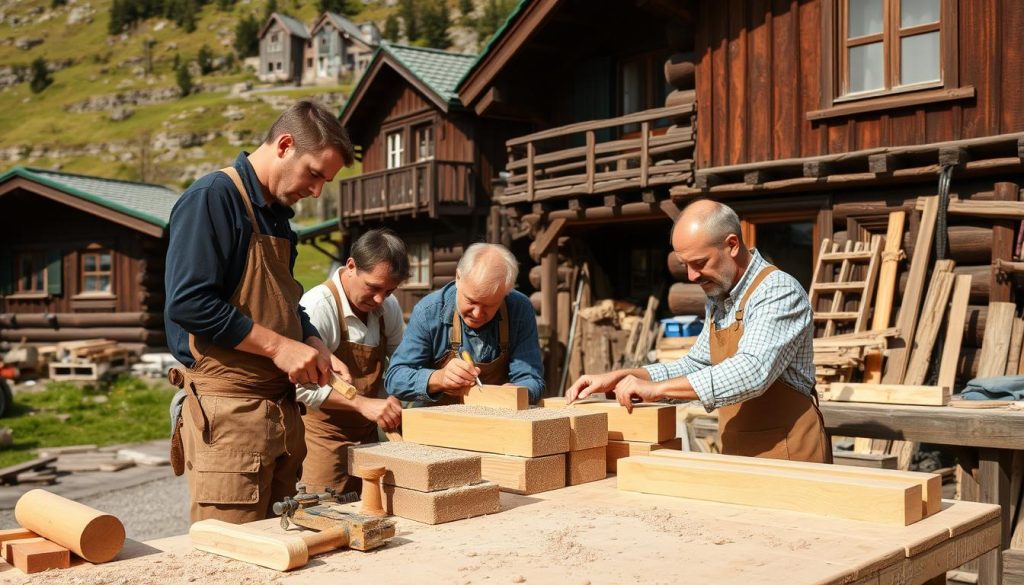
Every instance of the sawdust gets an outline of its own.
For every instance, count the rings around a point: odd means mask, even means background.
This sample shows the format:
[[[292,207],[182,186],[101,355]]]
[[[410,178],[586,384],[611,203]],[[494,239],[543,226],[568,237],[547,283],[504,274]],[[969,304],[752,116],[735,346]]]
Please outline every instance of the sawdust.
[[[280,583],[285,574],[276,571],[198,551],[193,551],[183,554],[168,553],[122,561],[107,565],[100,565],[87,572],[74,570],[50,571],[31,576],[22,581],[26,585],[182,585],[195,584],[204,585],[213,583],[247,585]]]
[[[572,565],[582,565],[596,561],[599,557],[595,552],[587,548],[578,541],[575,535],[579,531],[579,527],[572,526],[544,534],[545,542],[549,545],[547,551],[552,557],[561,559],[566,563]]]

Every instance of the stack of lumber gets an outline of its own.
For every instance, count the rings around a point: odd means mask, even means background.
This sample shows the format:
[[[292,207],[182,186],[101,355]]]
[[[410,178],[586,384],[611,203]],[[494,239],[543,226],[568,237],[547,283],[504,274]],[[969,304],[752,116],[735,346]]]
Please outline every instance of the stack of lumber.
[[[618,486],[620,490],[796,511],[834,517],[906,526],[941,510],[941,475],[767,459],[696,453],[668,450],[656,450],[647,456],[630,456],[619,461]]]
[[[452,405],[439,407],[409,409],[403,412],[403,434],[405,441],[474,452],[480,458],[482,477],[499,485],[501,490],[521,494],[530,494],[605,478],[607,434],[607,417],[601,414],[569,409],[539,409],[517,410],[466,405]]]
[[[390,514],[428,524],[437,524],[500,512],[498,485],[481,477],[481,457],[465,452],[438,448],[407,442],[388,442],[384,443],[349,447],[348,456],[349,473],[353,475],[358,468],[385,467],[386,471],[381,480],[384,495],[383,502],[385,511]]]
[[[681,449],[681,440],[676,437],[676,408],[670,405],[658,404],[640,404],[634,405],[632,414],[615,401],[589,399],[575,402],[567,407],[571,410],[580,410],[604,414],[607,418],[606,470],[610,473],[616,473],[618,460],[626,456],[644,454],[660,449]],[[548,409],[565,407],[565,397],[544,398],[539,405]]]
[[[57,456],[41,456],[41,457],[25,462],[6,467],[0,469],[0,485],[12,485],[34,483],[34,484],[49,485],[57,481],[57,471],[53,465],[57,460]]]
[[[49,362],[49,377],[54,380],[63,381],[96,381],[107,375],[127,370],[133,361],[134,353],[116,341],[104,339],[94,339],[58,343],[56,347],[54,361]]]

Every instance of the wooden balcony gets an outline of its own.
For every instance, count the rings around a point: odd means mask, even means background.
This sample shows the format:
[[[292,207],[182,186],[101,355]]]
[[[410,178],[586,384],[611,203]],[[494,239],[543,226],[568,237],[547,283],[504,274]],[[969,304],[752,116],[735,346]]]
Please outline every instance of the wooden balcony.
[[[506,169],[510,174],[504,195],[495,200],[504,204],[644,189],[659,185],[673,185],[692,182],[694,134],[692,122],[695,109],[693,102],[670,107],[647,110],[615,118],[583,122],[546,130],[510,140],[506,143],[509,159]]]
[[[455,207],[462,211],[475,205],[471,162],[429,160],[403,166],[399,168],[370,172],[339,182],[341,219],[344,224],[388,217],[426,215],[432,218],[442,214]]]

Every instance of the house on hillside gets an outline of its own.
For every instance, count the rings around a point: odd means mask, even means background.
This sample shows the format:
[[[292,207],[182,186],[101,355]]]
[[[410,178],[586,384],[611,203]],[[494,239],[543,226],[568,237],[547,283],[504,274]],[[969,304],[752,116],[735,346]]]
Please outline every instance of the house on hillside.
[[[362,174],[339,181],[340,222],[348,230],[350,241],[367,229],[386,225],[398,231],[409,244],[414,276],[396,293],[407,314],[419,298],[453,280],[457,261],[468,244],[485,239],[492,192],[491,180],[504,165],[504,141],[523,127],[520,123],[500,121],[484,123],[472,112],[465,110],[455,93],[456,84],[475,61],[475,56],[382,43],[339,116],[362,155]]]
[[[292,17],[274,12],[259,32],[259,66],[258,77],[263,82],[293,82],[297,84],[302,80],[306,60],[312,58],[311,36],[305,25]]]
[[[344,79],[357,79],[364,73],[381,38],[380,31],[374,23],[370,22],[357,25],[340,15],[330,12],[326,12],[320,16],[311,29],[312,47],[312,55],[305,64],[303,82],[310,83],[335,84]]]
[[[164,292],[163,271],[167,242],[166,233],[170,212],[180,193],[164,187],[47,170],[16,167],[0,176],[0,321],[0,341],[39,344],[102,337],[140,348],[160,348],[165,346],[163,319]]]

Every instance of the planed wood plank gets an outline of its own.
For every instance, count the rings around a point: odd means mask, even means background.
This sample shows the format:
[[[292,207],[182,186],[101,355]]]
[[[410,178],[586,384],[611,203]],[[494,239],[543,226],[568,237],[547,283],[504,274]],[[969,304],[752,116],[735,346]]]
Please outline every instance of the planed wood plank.
[[[1019,370],[1022,347],[1024,344],[1024,317],[1015,318],[1012,326],[1005,373],[1007,375],[1017,375]]]
[[[789,510],[826,516],[903,526],[911,525],[922,518],[922,489],[920,483],[908,480],[904,482],[867,479],[839,478],[804,472],[791,472],[733,464],[678,460],[663,456],[650,455],[625,458],[619,461],[618,488],[622,490],[768,508]]]
[[[65,569],[70,567],[70,552],[67,548],[46,540],[31,542],[20,541],[12,544],[9,562],[24,573],[32,574],[52,569]]]
[[[562,413],[543,409],[517,411],[460,405],[406,409],[403,413],[403,436],[405,441],[429,445],[502,454],[534,457],[568,452],[570,443],[570,419]]]
[[[951,390],[947,387],[916,385],[886,384],[874,384],[835,382],[830,386],[829,400],[840,402],[864,402],[892,404],[943,406],[949,403]]]
[[[607,471],[610,473],[616,473],[618,460],[628,456],[641,455],[648,455],[653,451],[660,449],[667,449],[682,450],[682,439],[678,437],[661,443],[654,443],[631,441],[609,441],[607,447],[606,455]]]
[[[1007,302],[993,302],[989,304],[989,308],[977,377],[981,378],[1004,375],[1012,330],[1015,319],[1016,304]]]
[[[955,280],[949,312],[948,324],[938,376],[938,386],[952,389],[955,383],[956,373],[956,364],[959,358],[964,332],[964,328],[958,324],[966,322],[966,318],[972,277],[968,275],[958,275]]]
[[[673,439],[676,435],[675,422],[675,409],[672,405],[650,404],[634,404],[632,413],[627,412],[625,408],[613,401],[584,401],[571,404],[569,408],[577,408],[606,413],[608,417],[608,439],[618,441],[637,441],[659,443]],[[564,398],[543,399],[543,406],[551,407],[565,404]]]
[[[473,386],[463,397],[463,404],[470,405],[497,408],[505,408],[515,410],[525,410],[529,408],[529,393],[527,387],[510,385],[493,385],[485,384],[481,386]]]
[[[918,324],[919,328],[915,335],[910,361],[903,382],[907,385],[919,385],[924,383],[931,363],[932,352],[946,309],[955,278],[952,272],[954,262],[950,260],[939,260],[936,264]]]
[[[901,251],[905,219],[905,211],[896,211],[889,214],[886,234],[874,306],[871,330],[882,330],[889,326],[892,314],[892,308]],[[882,351],[871,351],[865,356],[864,381],[868,383],[876,383],[881,381],[882,375]]]
[[[752,457],[748,457],[665,450],[658,450],[651,453],[652,457],[666,457],[679,460],[700,461],[713,464],[720,463],[764,469],[775,469],[781,471],[790,471],[839,478],[868,479],[904,483],[909,481],[918,483],[922,490],[922,517],[937,513],[941,510],[942,490],[942,478],[939,474],[858,467]]]
[[[528,495],[565,487],[566,483],[566,454],[560,454],[529,458],[485,453],[480,455],[482,475],[485,480],[498,484],[501,491],[524,495]]]
[[[833,460],[835,465],[848,466],[875,469],[886,469],[895,470],[897,467],[897,456],[878,453],[864,452],[857,452],[855,448],[855,452],[845,451],[833,451]],[[870,451],[870,440],[863,439],[868,442],[868,451]]]

